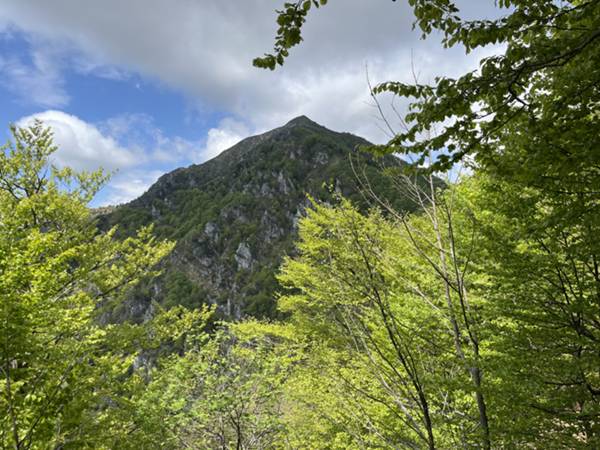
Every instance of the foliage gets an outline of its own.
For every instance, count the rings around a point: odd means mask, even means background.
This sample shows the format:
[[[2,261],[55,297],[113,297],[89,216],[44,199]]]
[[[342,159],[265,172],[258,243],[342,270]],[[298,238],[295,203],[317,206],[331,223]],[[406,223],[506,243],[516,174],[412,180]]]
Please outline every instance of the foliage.
[[[201,342],[181,357],[173,356],[154,378],[144,393],[136,402],[138,416],[144,420],[146,428],[142,426],[133,442],[155,448],[240,448],[263,449],[282,448],[283,426],[280,419],[282,403],[281,388],[292,361],[286,354],[272,352],[272,344],[265,338],[243,341],[224,328],[208,341]]]
[[[52,136],[38,123],[28,129],[12,129],[14,139],[0,154],[0,290],[3,294],[0,361],[0,439],[6,448],[309,448],[320,449],[415,448],[598,448],[600,444],[600,269],[599,158],[597,134],[599,3],[595,1],[505,0],[497,2],[508,13],[497,20],[463,20],[450,0],[408,0],[424,37],[440,31],[444,46],[462,45],[468,51],[490,44],[501,44],[504,53],[482,60],[479,70],[456,79],[438,78],[433,85],[384,83],[374,88],[374,94],[388,92],[413,99],[405,131],[377,151],[419,153],[422,162],[440,149],[431,172],[474,157],[474,175],[448,187],[432,177],[408,179],[397,160],[383,172],[369,155],[347,165],[348,150],[369,143],[350,135],[329,132],[304,118],[265,136],[247,139],[210,163],[167,174],[144,197],[101,218],[100,232],[86,205],[104,180],[101,173],[81,174],[51,166]],[[279,14],[274,54],[254,60],[259,67],[275,68],[301,40],[301,30],[310,10],[327,3],[304,0],[285,3]],[[280,319],[272,322],[246,321],[204,333],[212,310],[187,311],[178,304],[195,306],[204,301],[232,302],[232,292],[244,299],[246,312]],[[123,297],[160,291],[168,312],[155,303],[153,320],[103,326],[103,311],[127,307]],[[197,286],[204,273],[193,268],[219,263],[218,279],[231,279],[235,290],[214,292]],[[263,265],[235,269],[236,252],[242,242],[254,248]],[[292,252],[294,215],[309,191],[314,206],[300,223],[298,243]],[[152,234],[179,240],[159,284],[153,279],[160,259],[174,247]],[[288,251],[277,279],[283,288],[275,307],[273,270]],[[147,276],[135,295],[125,292]],[[126,222],[120,234],[111,225]],[[442,123],[441,134],[428,133]]]
[[[127,399],[140,385],[141,378],[130,375],[132,364],[144,350],[158,350],[164,344],[178,339],[197,319],[198,313],[189,313],[181,309],[157,316],[143,326],[123,325],[101,326],[98,305],[108,302],[118,302],[124,292],[144,274],[152,273],[155,265],[172,247],[172,243],[155,241],[150,227],[140,229],[136,235],[124,240],[114,240],[115,229],[99,234],[86,205],[105,179],[101,172],[77,173],[68,168],[58,169],[49,163],[54,148],[50,131],[37,122],[30,128],[11,128],[13,139],[0,153],[0,290],[2,297],[0,336],[0,411],[0,440],[3,448],[108,448],[128,425]]]
[[[418,154],[423,162],[437,150],[445,150],[433,165],[433,169],[447,169],[467,155],[472,155],[483,165],[502,164],[506,154],[535,169],[537,177],[526,181],[551,186],[557,176],[570,174],[569,179],[574,184],[576,174],[581,174],[580,182],[594,179],[597,168],[597,115],[594,111],[598,102],[598,48],[600,5],[595,1],[556,2],[551,0],[501,1],[496,4],[507,11],[497,19],[462,20],[455,2],[446,0],[410,0],[416,23],[424,38],[435,32],[441,34],[444,47],[462,46],[467,52],[489,45],[499,46],[504,52],[481,60],[479,69],[455,79],[439,76],[433,85],[403,83],[392,81],[382,83],[373,89],[374,94],[387,92],[413,100],[404,121],[410,126],[391,140],[381,151]],[[279,12],[275,54],[254,60],[256,66],[274,68],[276,63],[282,64],[290,48],[301,41],[300,33],[306,14],[298,1]],[[518,135],[525,143],[526,155],[519,150],[512,156],[513,148],[506,142],[508,126],[513,124],[509,136]],[[598,188],[579,182],[571,187],[570,192],[597,192]],[[441,128],[440,134],[428,136],[427,131]]]
[[[266,54],[261,58],[255,58],[253,64],[258,67],[274,70],[277,64],[282,65],[285,59],[289,54],[288,50],[302,41],[301,33],[301,29],[306,19],[307,14],[313,7],[318,8],[327,4],[327,0],[298,0],[294,2],[285,2],[283,10],[277,11],[278,15],[277,22],[279,26],[275,43],[274,54]]]
[[[14,130],[15,139],[2,158],[2,239],[3,339],[2,358],[3,446],[19,448],[321,448],[325,449],[368,448],[589,448],[598,444],[598,308],[598,217],[584,210],[566,211],[560,194],[521,185],[482,172],[458,184],[442,187],[435,178],[413,180],[391,169],[386,174],[402,177],[390,184],[402,189],[400,196],[420,209],[407,215],[377,193],[362,170],[363,202],[370,197],[383,209],[366,210],[330,191],[327,203],[316,201],[301,223],[295,256],[286,258],[278,278],[285,290],[277,301],[281,322],[248,321],[222,328],[209,337],[204,330],[212,310],[189,311],[172,305],[201,294],[185,275],[172,271],[164,274],[171,310],[154,305],[156,316],[146,323],[102,325],[100,316],[105,309],[120,304],[129,286],[156,272],[155,265],[173,244],[157,243],[149,227],[130,237],[116,241],[114,229],[99,233],[85,205],[101,182],[101,174],[76,174],[47,165],[53,149],[49,133],[38,124],[29,130]],[[252,274],[240,270],[237,281],[262,303],[260,285],[274,282],[268,266]],[[585,199],[592,212],[598,205]]]
[[[285,416],[290,442],[310,443],[311,448],[461,448],[465,447],[520,448],[534,445],[543,448],[591,448],[598,443],[597,358],[597,296],[598,282],[595,247],[587,245],[585,230],[579,226],[551,228],[544,220],[552,216],[552,208],[538,208],[538,194],[533,189],[525,193],[480,174],[436,196],[420,214],[385,218],[375,210],[365,217],[345,200],[335,207],[318,205],[301,224],[297,257],[286,259],[279,279],[287,290],[277,304],[289,317],[278,333],[290,353],[302,355],[284,390],[288,404]],[[596,236],[597,221],[587,231]],[[263,333],[272,333],[273,327],[265,326]]]
[[[481,255],[477,270],[485,274],[487,281],[479,287],[490,300],[495,346],[500,350],[495,369],[505,384],[505,393],[499,397],[498,413],[506,418],[514,415],[515,405],[525,405],[525,411],[518,415],[519,419],[506,421],[503,425],[508,436],[528,435],[531,440],[547,443],[546,448],[593,448],[599,445],[598,419],[600,415],[598,392],[600,363],[597,357],[600,316],[597,306],[600,281],[597,264],[599,252],[597,238],[600,228],[597,214],[593,209],[587,214],[574,210],[566,217],[560,198],[540,189],[531,188],[524,190],[512,184],[481,176],[467,194],[484,239],[480,248]]]
[[[440,34],[444,47],[461,46],[467,51],[496,44],[499,54],[481,60],[479,69],[455,79],[439,76],[433,84],[385,82],[373,88],[373,95],[389,93],[412,100],[404,120],[408,126],[384,146],[370,149],[382,153],[395,152],[417,154],[422,162],[432,159],[431,171],[451,168],[456,162],[469,163],[477,175],[459,186],[457,200],[467,207],[452,218],[456,249],[468,250],[470,268],[447,283],[461,300],[461,282],[469,282],[467,293],[481,302],[472,318],[462,324],[466,332],[473,325],[478,333],[467,338],[472,354],[468,357],[482,376],[481,394],[485,394],[492,445],[500,447],[571,448],[594,448],[598,446],[598,292],[600,284],[598,261],[600,153],[598,149],[598,77],[600,4],[596,1],[555,2],[550,0],[500,1],[496,4],[505,14],[493,20],[464,20],[453,0],[408,0],[423,38]],[[300,32],[307,14],[288,7],[286,20],[278,31],[275,54],[255,61],[256,66],[273,68],[288,56],[287,50],[301,41]],[[386,279],[390,286],[408,281],[398,274]],[[422,219],[414,218],[401,222],[406,230]],[[348,266],[342,273],[354,275],[357,268]],[[434,273],[443,274],[442,266],[435,264]],[[293,29],[295,39],[282,39]],[[445,254],[453,257],[454,245]],[[424,243],[414,239],[415,249]]]
[[[414,217],[409,231],[374,212],[367,217],[363,216],[344,200],[337,208],[318,206],[301,225],[298,258],[286,260],[279,280],[292,292],[279,300],[280,307],[291,315],[290,322],[295,334],[307,338],[310,348],[307,366],[299,369],[297,382],[304,384],[301,401],[309,403],[336,425],[336,436],[346,445],[373,447],[445,448],[480,440],[476,422],[467,417],[477,416],[473,393],[481,386],[470,386],[468,364],[475,356],[460,342],[460,352],[454,349],[453,310],[459,302],[458,295],[450,296],[448,305],[444,300],[447,280],[437,275],[430,265],[431,258],[437,258],[435,247],[415,246],[410,234],[436,237],[431,224],[421,217]],[[316,400],[315,394],[305,397],[308,385],[328,386],[335,394]]]

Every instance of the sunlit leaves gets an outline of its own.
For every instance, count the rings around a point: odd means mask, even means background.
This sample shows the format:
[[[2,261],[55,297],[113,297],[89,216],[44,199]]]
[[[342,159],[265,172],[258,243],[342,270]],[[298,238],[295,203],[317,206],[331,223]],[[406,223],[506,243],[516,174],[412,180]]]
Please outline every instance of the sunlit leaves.
[[[101,308],[108,302],[122,302],[125,291],[143,276],[151,276],[158,261],[172,249],[172,243],[155,241],[151,228],[143,228],[134,236],[121,241],[114,239],[114,230],[104,233],[98,232],[87,204],[105,180],[103,173],[77,173],[68,168],[58,169],[51,166],[49,159],[55,150],[49,130],[37,121],[31,128],[11,128],[13,139],[0,153],[0,289],[2,293],[0,317],[0,373],[2,380],[0,395],[0,422],[2,446],[8,448],[113,448],[131,425],[127,401],[140,386],[140,377],[130,375],[133,364],[144,352],[172,344],[185,333],[198,331],[207,322],[203,313],[174,310],[162,314],[157,306],[155,318],[142,325],[102,325]]]

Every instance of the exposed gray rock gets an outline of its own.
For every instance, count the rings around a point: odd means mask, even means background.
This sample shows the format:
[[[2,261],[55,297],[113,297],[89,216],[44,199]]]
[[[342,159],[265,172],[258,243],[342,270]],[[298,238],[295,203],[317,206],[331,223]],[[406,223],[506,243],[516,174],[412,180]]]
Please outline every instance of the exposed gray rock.
[[[208,221],[205,225],[204,229],[204,233],[213,241],[218,241],[219,237],[219,233],[218,226],[213,222]]]
[[[324,152],[320,152],[316,154],[315,160],[318,165],[322,165],[326,164],[329,160],[329,159],[328,155]]]
[[[260,188],[260,195],[264,196],[268,196],[272,195],[272,191],[270,187],[267,183],[263,183]]]
[[[252,254],[249,247],[245,242],[241,242],[238,246],[234,256],[237,264],[238,268],[247,270],[251,268],[253,261]]]
[[[280,193],[281,192],[286,195],[290,193],[291,189],[291,182],[287,179],[283,173],[284,172],[279,172],[277,175],[277,180]]]
[[[280,226],[268,211],[264,211],[261,220],[262,233],[264,237],[267,242],[272,242],[283,236],[284,232],[283,228]]]

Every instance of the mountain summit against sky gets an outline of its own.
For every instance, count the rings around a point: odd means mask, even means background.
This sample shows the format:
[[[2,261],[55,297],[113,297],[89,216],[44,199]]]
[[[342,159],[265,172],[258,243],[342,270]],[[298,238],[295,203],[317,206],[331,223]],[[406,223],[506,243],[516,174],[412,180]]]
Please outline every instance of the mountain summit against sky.
[[[292,252],[298,221],[310,203],[307,194],[317,200],[331,201],[336,191],[364,206],[350,162],[352,154],[380,193],[393,193],[391,182],[380,174],[382,164],[396,166],[402,162],[392,156],[378,161],[359,152],[357,148],[369,142],[351,134],[332,131],[301,115],[280,128],[245,139],[206,163],[179,169],[164,175],[141,197],[117,209],[101,219],[102,226],[118,224],[122,234],[126,235],[143,225],[154,224],[157,236],[174,240],[178,243],[171,255],[165,259],[162,276],[138,289],[124,308],[113,312],[116,318],[139,318],[147,312],[153,299],[167,305],[183,304],[194,307],[204,303],[217,304],[224,316],[238,318],[244,315],[273,316],[275,312],[273,295],[277,285],[274,276],[283,256]],[[404,209],[413,207],[406,199],[394,198],[395,204]]]

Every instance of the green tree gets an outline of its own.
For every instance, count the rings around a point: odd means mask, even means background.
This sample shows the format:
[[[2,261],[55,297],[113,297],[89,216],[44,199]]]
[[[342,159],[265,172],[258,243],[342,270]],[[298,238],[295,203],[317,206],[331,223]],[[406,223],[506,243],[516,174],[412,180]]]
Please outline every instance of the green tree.
[[[313,448],[329,448],[327,442],[336,442],[337,448],[376,448],[380,447],[445,448],[473,445],[485,448],[491,447],[485,380],[492,380],[483,370],[487,359],[485,333],[481,328],[483,300],[471,291],[469,248],[477,244],[470,232],[460,238],[454,234],[454,225],[472,231],[473,222],[449,192],[437,202],[419,197],[423,191],[415,185],[415,202],[423,204],[424,212],[410,217],[402,216],[386,218],[375,210],[366,217],[344,200],[336,207],[317,205],[301,223],[297,257],[286,259],[279,278],[287,292],[278,301],[279,308],[290,317],[282,334],[290,349],[299,352],[300,361],[286,385],[286,398],[289,403],[288,429],[298,442],[309,438]],[[318,426],[300,426],[303,421],[312,424],[317,420]],[[466,218],[454,222],[453,214]]]
[[[277,305],[290,318],[280,326],[264,325],[262,332],[279,336],[290,354],[296,352],[299,361],[285,385],[286,423],[290,441],[313,448],[458,447],[518,448],[534,445],[549,448],[589,448],[598,444],[598,405],[597,312],[598,272],[582,227],[548,223],[553,208],[539,208],[540,194],[533,189],[524,192],[513,185],[500,186],[492,177],[477,175],[424,200],[422,212],[398,216],[390,207],[388,218],[375,211],[364,217],[345,200],[335,207],[317,205],[301,223],[297,257],[286,259],[279,278],[286,290]]]
[[[293,358],[276,350],[268,337],[252,335],[250,340],[236,334],[234,329],[222,329],[208,339],[200,340],[182,356],[173,355],[154,375],[147,388],[135,402],[140,425],[136,438],[131,440],[132,446],[137,447],[141,444],[149,448],[265,449],[284,448],[285,434],[282,419],[282,386],[289,373]]]
[[[556,215],[564,206],[545,191],[533,188],[525,189],[493,178],[479,175],[463,186],[463,196],[468,199],[482,237],[473,269],[481,274],[483,282],[476,289],[488,298],[489,318],[488,325],[494,340],[489,345],[496,355],[492,370],[500,381],[495,413],[502,419],[501,430],[506,441],[519,442],[519,435],[546,448],[596,448],[600,442],[598,423],[600,418],[600,380],[599,339],[600,333],[598,247],[600,224],[597,213],[582,216],[581,211],[573,210],[577,217]]]
[[[385,152],[417,153],[423,163],[435,150],[444,150],[432,167],[436,169],[446,169],[467,155],[473,155],[480,164],[495,166],[514,150],[503,142],[507,123],[519,123],[521,137],[528,143],[527,155],[521,155],[521,174],[524,164],[535,167],[538,176],[545,174],[551,179],[537,178],[536,183],[551,182],[558,173],[571,174],[571,192],[585,191],[589,193],[599,191],[583,181],[595,180],[593,167],[597,167],[598,143],[596,133],[598,116],[594,112],[599,99],[598,80],[600,6],[597,1],[505,0],[495,3],[507,12],[494,20],[463,20],[454,2],[450,0],[408,0],[415,16],[415,23],[424,38],[435,32],[441,34],[443,47],[462,46],[466,52],[489,45],[502,45],[505,49],[497,55],[481,60],[479,69],[457,78],[438,77],[432,85],[385,82],[373,88],[375,94],[386,92],[413,99],[405,119],[409,127],[380,149]],[[255,66],[273,69],[283,63],[291,48],[301,42],[301,29],[311,8],[320,4],[306,0],[285,3],[284,10],[278,11],[278,28],[274,52],[254,60]],[[423,135],[427,130],[440,129],[440,133],[434,136]]]
[[[501,443],[520,446],[527,442],[552,448],[586,448],[598,446],[598,347],[599,233],[600,155],[598,133],[600,34],[600,2],[589,0],[557,2],[551,0],[499,1],[496,6],[506,9],[501,17],[491,20],[464,20],[454,2],[447,0],[408,0],[424,38],[438,32],[445,47],[461,46],[468,52],[493,43],[501,46],[498,54],[480,61],[479,69],[457,78],[439,77],[431,84],[386,82],[374,87],[373,94],[389,93],[411,99],[405,119],[407,127],[384,146],[374,149],[380,152],[417,153],[422,163],[439,151],[431,170],[446,169],[460,161],[471,162],[478,176],[461,188],[482,237],[472,256],[481,283],[471,289],[486,300],[485,328],[494,338],[485,345],[497,356],[490,362],[496,387],[505,394],[493,396],[495,402],[491,414]],[[289,49],[301,42],[301,29],[312,4],[305,2],[291,2],[281,11],[275,53],[256,60],[256,65],[273,69],[287,57]],[[442,130],[437,135],[427,133],[431,129]],[[458,238],[465,233],[457,227]]]
[[[160,349],[160,343],[176,340],[195,319],[182,310],[173,310],[142,326],[124,325],[101,325],[99,318],[104,304],[119,301],[125,291],[142,277],[153,274],[153,267],[172,247],[172,243],[155,241],[149,228],[143,228],[133,237],[123,240],[113,239],[115,229],[99,234],[87,204],[106,179],[101,172],[77,173],[68,168],[58,169],[49,163],[55,149],[51,132],[38,121],[29,128],[11,128],[13,138],[0,152],[0,293],[1,297],[0,348],[0,441],[3,448],[23,449],[62,448],[113,448],[129,425],[127,406],[128,397],[141,386],[141,378],[130,374],[132,366],[143,350]]]

